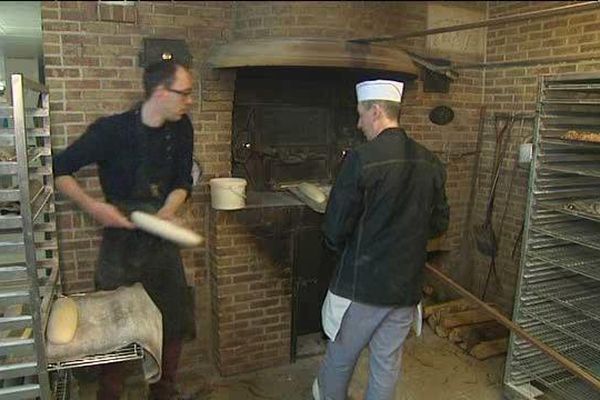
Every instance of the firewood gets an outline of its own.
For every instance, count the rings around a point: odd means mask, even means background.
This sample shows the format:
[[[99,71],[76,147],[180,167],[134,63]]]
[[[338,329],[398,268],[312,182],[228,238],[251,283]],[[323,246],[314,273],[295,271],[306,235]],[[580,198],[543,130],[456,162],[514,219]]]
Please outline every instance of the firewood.
[[[476,324],[460,326],[453,328],[449,333],[449,340],[455,343],[462,342],[467,342],[476,344],[483,341],[497,339],[508,335],[508,329],[502,325],[495,321],[485,322]]]
[[[449,334],[449,330],[441,325],[436,325],[434,330],[437,336],[444,338],[447,338]]]
[[[476,345],[468,353],[479,360],[484,360],[493,356],[502,354],[507,351],[508,341],[508,337],[487,341],[482,342]]]
[[[424,318],[427,318],[433,314],[437,312],[448,311],[462,311],[475,308],[477,306],[467,300],[462,298],[442,303],[435,304],[423,307],[423,314]]]
[[[491,315],[480,309],[475,309],[473,310],[469,310],[452,313],[447,313],[442,315],[440,319],[439,324],[443,325],[447,329],[453,328],[464,325],[468,325],[486,322],[494,320]]]

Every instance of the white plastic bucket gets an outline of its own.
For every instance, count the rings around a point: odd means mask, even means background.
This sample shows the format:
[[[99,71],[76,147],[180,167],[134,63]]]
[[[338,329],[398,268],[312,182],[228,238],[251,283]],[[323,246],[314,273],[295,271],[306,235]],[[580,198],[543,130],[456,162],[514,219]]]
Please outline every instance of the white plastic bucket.
[[[211,192],[211,204],[214,209],[221,210],[233,210],[240,209],[245,207],[245,201],[246,197],[245,192],[247,181],[242,178],[214,178],[209,181]]]

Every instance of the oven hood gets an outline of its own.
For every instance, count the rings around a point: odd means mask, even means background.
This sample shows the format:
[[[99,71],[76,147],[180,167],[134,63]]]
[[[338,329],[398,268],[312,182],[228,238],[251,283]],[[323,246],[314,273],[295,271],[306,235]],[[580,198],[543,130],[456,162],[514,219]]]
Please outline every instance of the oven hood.
[[[269,67],[320,67],[377,70],[403,74],[409,79],[415,79],[418,74],[418,68],[407,53],[403,50],[379,45],[360,43],[351,43],[344,40],[320,39],[276,38],[266,39],[238,40],[215,46],[208,57],[208,65],[214,68]]]

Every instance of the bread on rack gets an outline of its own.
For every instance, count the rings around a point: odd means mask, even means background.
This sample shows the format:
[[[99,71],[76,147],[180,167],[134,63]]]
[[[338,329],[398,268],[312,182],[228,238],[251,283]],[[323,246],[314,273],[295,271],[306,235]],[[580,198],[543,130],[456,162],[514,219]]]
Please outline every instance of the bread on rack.
[[[600,133],[596,132],[582,132],[573,130],[569,130],[566,134],[562,136],[562,139],[582,141],[591,142],[600,142]]]

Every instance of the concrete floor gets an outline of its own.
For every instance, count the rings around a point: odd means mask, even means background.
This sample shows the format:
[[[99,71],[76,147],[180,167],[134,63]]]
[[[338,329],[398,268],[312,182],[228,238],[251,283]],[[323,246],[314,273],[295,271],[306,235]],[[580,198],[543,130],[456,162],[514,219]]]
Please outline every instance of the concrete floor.
[[[403,359],[403,376],[397,387],[396,400],[499,400],[503,399],[501,386],[504,360],[504,356],[499,356],[483,361],[479,361],[463,353],[461,349],[444,339],[437,337],[425,324],[422,338],[410,337],[406,344]],[[292,364],[227,378],[217,376],[205,377],[200,385],[196,381],[194,387],[202,387],[195,391],[193,398],[201,400],[312,400],[310,389],[322,356],[318,355],[301,359]],[[349,389],[350,400],[362,400],[367,381],[368,371],[368,353],[364,351],[359,361]],[[90,382],[79,386],[80,396],[75,398],[86,400],[93,400],[96,385]],[[121,399],[138,400],[145,398],[145,389],[131,386],[130,391]]]

